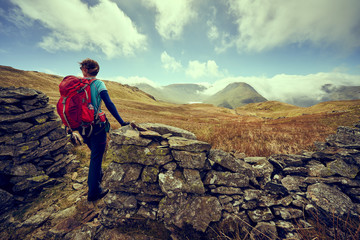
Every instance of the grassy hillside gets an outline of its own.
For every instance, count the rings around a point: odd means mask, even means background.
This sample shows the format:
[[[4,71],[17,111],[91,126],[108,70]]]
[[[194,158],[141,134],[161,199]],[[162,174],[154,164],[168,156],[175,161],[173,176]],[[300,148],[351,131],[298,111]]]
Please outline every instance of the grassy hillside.
[[[268,119],[276,119],[288,117],[295,117],[304,115],[323,114],[332,114],[344,112],[351,112],[351,109],[356,108],[360,104],[360,100],[345,100],[343,101],[335,101],[323,102],[310,107],[301,107],[276,101],[269,101],[258,103],[252,103],[235,109],[236,113],[241,116],[254,116],[263,118]]]
[[[249,104],[235,110],[218,107],[208,104],[173,104],[155,100],[149,95],[136,88],[114,82],[105,81],[111,97],[123,119],[127,121],[162,123],[182,128],[195,133],[199,140],[211,143],[214,148],[218,148],[228,151],[243,152],[248,156],[268,156],[272,154],[287,153],[294,153],[306,149],[311,149],[314,141],[323,141],[325,137],[334,132],[339,125],[351,125],[360,120],[360,100],[331,102],[326,102],[307,108],[303,108],[272,101]],[[58,85],[63,77],[36,72],[16,70],[12,68],[0,66],[0,87],[18,86],[35,88],[47,94],[50,98],[50,102],[54,105],[59,97]],[[114,129],[121,127],[108,112],[109,119]]]
[[[240,82],[230,84],[222,90],[205,100],[204,102],[212,104],[216,106],[224,107],[233,109],[250,103],[262,102],[267,100],[259,94],[249,85],[245,83]]]

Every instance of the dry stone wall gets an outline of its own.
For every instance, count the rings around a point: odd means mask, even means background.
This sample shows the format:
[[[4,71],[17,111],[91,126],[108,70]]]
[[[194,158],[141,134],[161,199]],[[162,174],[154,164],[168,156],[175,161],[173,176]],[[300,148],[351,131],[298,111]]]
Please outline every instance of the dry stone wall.
[[[350,127],[339,127],[336,134],[329,137],[325,143],[316,143],[317,152],[303,152],[297,155],[274,155],[268,158],[239,156],[220,150],[212,149],[208,143],[196,140],[196,136],[184,130],[160,124],[141,124],[142,132],[127,126],[112,133],[107,159],[112,161],[104,175],[104,182],[111,191],[104,199],[106,206],[98,218],[104,226],[110,228],[124,224],[135,216],[139,216],[149,219],[164,222],[167,228],[173,232],[173,238],[183,239],[189,226],[196,232],[205,232],[216,223],[221,227],[222,231],[233,231],[237,228],[244,232],[250,232],[253,239],[259,239],[264,233],[272,239],[299,239],[297,227],[311,227],[305,215],[334,216],[358,217],[360,212],[360,178],[359,174],[360,160],[360,126]]]
[[[0,88],[0,212],[4,211],[18,201],[24,201],[36,195],[46,186],[53,184],[57,182],[56,178],[63,175],[68,169],[76,167],[77,163],[72,155],[68,154],[69,147],[68,140],[65,130],[61,127],[62,123],[54,112],[54,106],[48,104],[48,97],[44,94],[36,90],[25,88]]]

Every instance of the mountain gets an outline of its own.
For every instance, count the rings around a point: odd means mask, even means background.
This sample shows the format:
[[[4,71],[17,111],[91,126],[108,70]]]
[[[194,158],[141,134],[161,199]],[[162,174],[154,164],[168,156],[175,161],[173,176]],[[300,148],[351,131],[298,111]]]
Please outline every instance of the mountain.
[[[161,88],[155,88],[147,84],[140,84],[134,85],[141,90],[150,94],[158,100],[174,103],[180,104],[193,103],[205,103],[212,104],[216,106],[232,109],[249,103],[260,102],[266,101],[266,99],[256,92],[249,84],[239,82],[230,84],[222,90],[215,94],[211,96],[205,95],[203,92],[208,89],[204,86],[197,84],[173,84],[165,86]]]
[[[326,84],[322,86],[322,89],[325,93],[321,100],[322,102],[325,101],[330,101],[347,100],[351,100],[360,99],[360,86],[335,86],[331,84]]]
[[[153,96],[158,100],[174,103],[181,104],[196,102],[201,102],[205,99],[205,95],[200,92],[206,90],[206,87],[196,84],[173,84],[165,86],[158,88],[153,87],[147,84],[136,84],[134,86],[147,93]]]
[[[261,102],[268,101],[262,96],[252,87],[250,85],[243,82],[237,82],[230,84],[222,90],[218,92],[204,101],[204,103],[208,103],[213,104],[216,106],[229,108],[234,109],[241,106],[251,103]]]
[[[206,88],[206,87],[196,84],[170,84],[172,85],[168,85],[163,88],[167,95],[171,96],[174,101],[174,102],[179,103],[202,102],[205,97],[202,93]]]

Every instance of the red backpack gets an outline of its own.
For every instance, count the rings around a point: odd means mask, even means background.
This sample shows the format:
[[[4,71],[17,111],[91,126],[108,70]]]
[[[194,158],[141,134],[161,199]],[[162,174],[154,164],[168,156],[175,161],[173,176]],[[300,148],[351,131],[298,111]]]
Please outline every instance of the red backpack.
[[[57,111],[65,126],[69,128],[71,132],[75,129],[82,127],[83,129],[83,135],[85,135],[85,128],[93,125],[94,121],[94,108],[91,102],[91,95],[90,86],[92,82],[97,79],[92,79],[82,78],[70,75],[65,77],[59,85],[60,98],[57,104]],[[92,127],[91,129],[88,135],[91,135]]]

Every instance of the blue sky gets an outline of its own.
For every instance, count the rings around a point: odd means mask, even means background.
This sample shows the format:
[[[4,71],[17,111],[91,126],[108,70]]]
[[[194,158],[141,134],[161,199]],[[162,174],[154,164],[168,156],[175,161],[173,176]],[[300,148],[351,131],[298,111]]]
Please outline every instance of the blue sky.
[[[97,60],[101,68],[98,78],[129,84],[145,82],[155,86],[162,86],[174,83],[201,83],[209,87],[208,93],[214,93],[232,82],[240,81],[249,83],[261,94],[270,100],[278,100],[292,103],[291,99],[306,96],[319,99],[322,93],[321,86],[328,83],[336,85],[360,85],[360,0],[354,0],[225,0],[50,0],[0,0],[0,64],[24,70],[32,70],[65,76],[71,74],[80,75],[78,62],[87,57]]]

